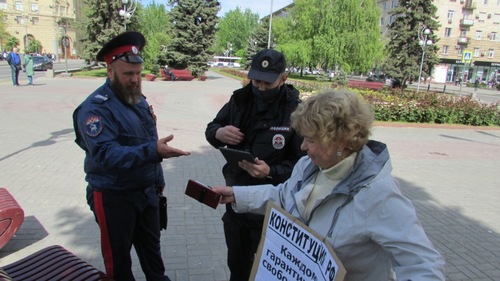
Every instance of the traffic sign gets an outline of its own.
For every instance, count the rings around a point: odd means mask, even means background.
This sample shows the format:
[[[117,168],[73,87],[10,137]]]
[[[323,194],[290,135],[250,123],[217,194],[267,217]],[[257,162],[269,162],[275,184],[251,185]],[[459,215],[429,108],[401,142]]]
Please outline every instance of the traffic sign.
[[[467,63],[471,63],[472,59],[472,52],[470,51],[464,51],[463,53],[462,62]]]

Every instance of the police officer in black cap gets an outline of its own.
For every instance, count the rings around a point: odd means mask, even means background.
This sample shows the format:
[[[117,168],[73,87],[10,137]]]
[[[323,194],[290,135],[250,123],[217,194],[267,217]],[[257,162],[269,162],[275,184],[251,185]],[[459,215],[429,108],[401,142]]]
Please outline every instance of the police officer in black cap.
[[[218,113],[213,121],[208,124],[205,133],[207,141],[216,148],[227,146],[227,147],[251,152],[256,158],[256,164],[241,160],[238,166],[231,166],[226,163],[222,170],[227,186],[242,185],[278,184],[283,182],[290,177],[294,165],[304,153],[300,148],[302,139],[290,126],[290,115],[296,108],[300,101],[298,91],[292,85],[284,84],[288,77],[285,72],[286,62],[284,55],[276,50],[266,49],[257,53],[253,58],[248,76],[251,81],[248,85],[235,91],[229,100]],[[230,281],[248,281],[256,250],[262,234],[263,216],[254,214],[236,214],[228,203],[223,218],[225,237],[228,250],[227,262],[231,273]]]
[[[165,270],[160,251],[160,235],[159,212],[157,194],[163,191],[165,184],[161,163],[163,159],[191,154],[167,145],[173,139],[173,135],[158,140],[155,114],[146,101],[141,89],[141,74],[143,60],[140,53],[145,44],[145,37],[137,32],[125,32],[115,37],[97,53],[97,60],[106,62],[108,78],[105,83],[93,93],[74,111],[73,120],[77,143],[85,152],[84,168],[87,182],[87,201],[96,218],[101,234],[101,249],[108,278],[119,281],[134,280],[130,250],[134,246],[147,281],[171,280],[165,275]]]

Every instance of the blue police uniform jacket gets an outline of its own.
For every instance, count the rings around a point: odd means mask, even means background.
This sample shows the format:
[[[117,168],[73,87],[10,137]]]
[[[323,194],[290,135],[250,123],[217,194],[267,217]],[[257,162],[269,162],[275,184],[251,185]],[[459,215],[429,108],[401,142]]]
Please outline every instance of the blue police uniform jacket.
[[[76,137],[75,141],[85,152],[84,170],[86,174],[86,180],[94,190],[104,190],[122,191],[143,190],[149,187],[163,187],[165,184],[161,165],[162,159],[157,152],[157,144],[158,136],[154,114],[143,96],[139,104],[131,105],[121,101],[114,93],[112,89],[109,77],[106,82],[86,99],[73,113],[73,121]]]

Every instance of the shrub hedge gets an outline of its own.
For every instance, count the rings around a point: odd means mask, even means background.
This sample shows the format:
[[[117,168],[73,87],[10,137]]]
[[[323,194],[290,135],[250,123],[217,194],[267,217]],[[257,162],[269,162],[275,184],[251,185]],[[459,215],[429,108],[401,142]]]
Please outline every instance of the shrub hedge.
[[[417,94],[414,90],[407,89],[403,91],[399,89],[384,88],[380,91],[354,88],[349,89],[363,96],[373,107],[377,121],[385,121],[419,123],[450,124],[458,124],[478,126],[500,126],[500,107],[499,103],[491,104],[487,104],[473,99],[469,96],[458,96],[450,94],[445,94],[437,92],[421,93]],[[334,83],[317,82],[296,80],[290,79],[286,82],[291,84],[300,91],[303,99],[307,98],[310,95],[325,89],[338,87],[338,84]],[[234,76],[241,77],[243,86],[249,83],[245,73],[234,69],[224,69],[224,71]]]

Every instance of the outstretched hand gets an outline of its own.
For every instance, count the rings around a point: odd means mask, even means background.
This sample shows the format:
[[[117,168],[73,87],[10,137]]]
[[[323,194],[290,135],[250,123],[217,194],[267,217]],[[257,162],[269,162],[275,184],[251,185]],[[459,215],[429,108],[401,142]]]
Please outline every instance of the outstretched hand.
[[[183,156],[187,156],[191,154],[192,153],[188,152],[169,146],[168,143],[172,140],[174,136],[172,134],[168,136],[157,141],[157,151],[160,156],[165,159],[167,158]]]
[[[221,195],[220,204],[234,203],[235,201],[234,193],[233,192],[233,188],[229,186],[212,186],[212,190]]]

